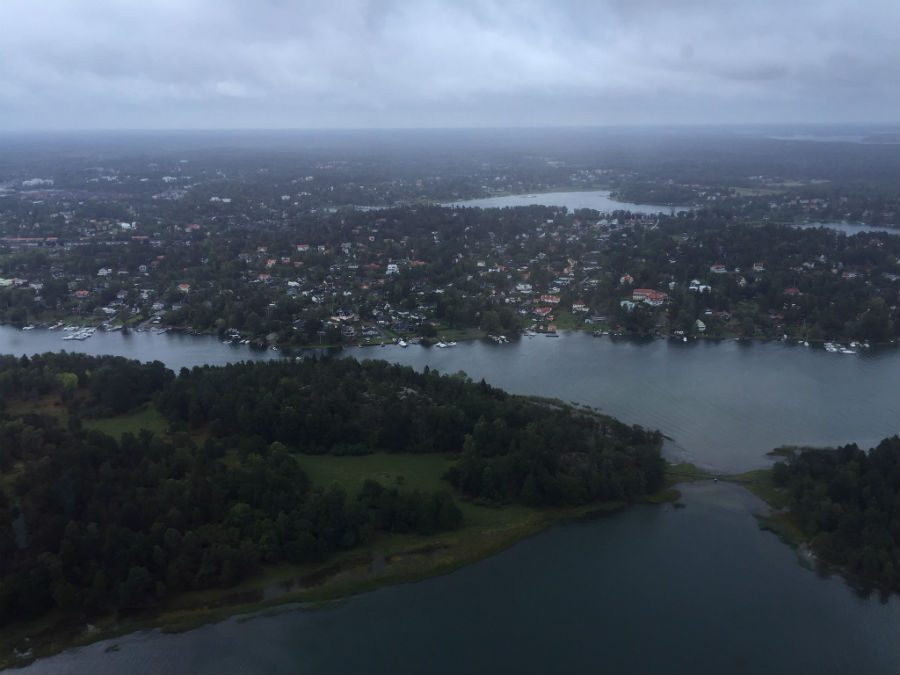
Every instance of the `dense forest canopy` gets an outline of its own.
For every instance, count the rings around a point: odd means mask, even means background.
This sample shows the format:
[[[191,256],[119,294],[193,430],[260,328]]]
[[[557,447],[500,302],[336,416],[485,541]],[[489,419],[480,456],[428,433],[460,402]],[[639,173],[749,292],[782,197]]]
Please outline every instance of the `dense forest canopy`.
[[[826,561],[847,570],[853,576],[891,590],[900,590],[900,437],[894,436],[883,441],[867,452],[852,444],[833,450],[805,450],[774,466],[775,484],[787,489],[791,499],[791,510],[804,532],[810,536],[813,550]]]
[[[180,591],[232,585],[268,563],[321,561],[335,552],[375,541],[384,532],[428,534],[460,527],[463,516],[451,493],[485,503],[521,502],[532,506],[634,500],[662,486],[661,435],[557,403],[516,397],[460,375],[450,376],[377,362],[359,363],[349,359],[286,361],[184,369],[177,376],[158,363],[143,364],[119,358],[59,353],[0,360],[0,623],[39,616],[52,609],[85,614],[150,606]],[[345,455],[376,452],[439,453],[454,458],[446,491],[424,492],[368,481],[354,495],[337,486],[314,485],[297,462],[298,453]],[[89,420],[152,405],[168,420],[168,433],[124,433],[117,439],[90,427]]]

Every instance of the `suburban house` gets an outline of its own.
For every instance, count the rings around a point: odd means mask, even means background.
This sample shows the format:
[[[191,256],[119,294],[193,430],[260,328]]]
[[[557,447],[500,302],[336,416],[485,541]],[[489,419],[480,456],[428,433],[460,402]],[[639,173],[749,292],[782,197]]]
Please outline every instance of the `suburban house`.
[[[633,290],[632,297],[633,302],[643,302],[652,306],[661,306],[668,301],[668,296],[666,293],[652,289],[641,288]]]

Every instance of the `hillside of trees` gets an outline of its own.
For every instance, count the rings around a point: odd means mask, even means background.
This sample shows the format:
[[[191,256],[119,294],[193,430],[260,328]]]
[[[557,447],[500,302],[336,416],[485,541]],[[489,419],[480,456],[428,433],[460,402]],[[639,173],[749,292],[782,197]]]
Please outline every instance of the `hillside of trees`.
[[[177,592],[231,586],[266,564],[316,562],[389,533],[429,534],[461,527],[463,515],[451,494],[493,503],[520,502],[536,506],[605,500],[630,501],[661,487],[660,435],[559,404],[513,396],[460,375],[450,376],[383,363],[340,359],[251,363],[168,372],[161,364],[63,353],[20,358],[0,356],[0,624],[37,617],[55,609],[78,616],[151,607]],[[375,452],[438,453],[456,458],[446,491],[426,492],[367,481],[357,493],[313,484],[297,462],[298,453],[345,455]],[[153,404],[168,420],[168,433],[126,432],[119,439],[87,427],[90,418],[121,414]]]
[[[885,439],[867,452],[852,444],[833,450],[805,450],[774,466],[773,475],[775,483],[789,492],[791,500],[790,508],[801,528],[810,537],[813,550],[825,561],[848,571],[852,576],[886,589],[900,590],[900,465],[900,436]]]

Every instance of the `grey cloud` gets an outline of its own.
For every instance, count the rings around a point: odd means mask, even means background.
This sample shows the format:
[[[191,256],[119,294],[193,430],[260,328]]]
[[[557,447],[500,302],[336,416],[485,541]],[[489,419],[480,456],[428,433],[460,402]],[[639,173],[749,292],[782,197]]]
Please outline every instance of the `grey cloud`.
[[[649,122],[838,121],[894,121],[900,98],[900,42],[896,38],[900,6],[895,0],[872,0],[856,7],[843,0],[758,0],[752,3],[727,0],[611,0],[556,2],[552,0],[350,0],[329,3],[280,0],[79,0],[6,0],[0,38],[0,128],[271,126],[424,126]]]

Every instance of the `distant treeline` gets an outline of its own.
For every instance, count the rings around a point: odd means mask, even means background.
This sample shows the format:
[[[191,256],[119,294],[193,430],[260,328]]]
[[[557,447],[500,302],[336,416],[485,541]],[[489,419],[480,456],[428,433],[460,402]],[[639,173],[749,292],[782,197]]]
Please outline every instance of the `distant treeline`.
[[[802,530],[811,537],[811,546],[823,560],[847,570],[851,575],[886,589],[900,590],[900,437],[895,436],[882,441],[867,453],[854,444],[831,450],[807,449],[775,465],[773,477],[777,485],[786,488],[790,494],[792,512],[796,517]]]
[[[235,584],[265,563],[318,561],[393,531],[426,534],[460,527],[463,515],[451,495],[451,485],[464,495],[495,503],[576,504],[592,500],[632,500],[660,487],[662,473],[660,435],[558,404],[513,396],[460,375],[450,376],[383,363],[346,360],[252,363],[169,372],[160,363],[142,364],[116,357],[49,354],[28,358],[0,357],[0,624],[36,617],[54,609],[81,615],[153,605],[173,593]],[[436,453],[457,457],[445,492],[406,491],[369,480],[357,494],[313,485],[296,460],[296,453],[362,454],[374,451]],[[116,439],[82,425],[87,418],[121,413],[152,402],[169,420],[170,431],[162,436],[143,431]]]

